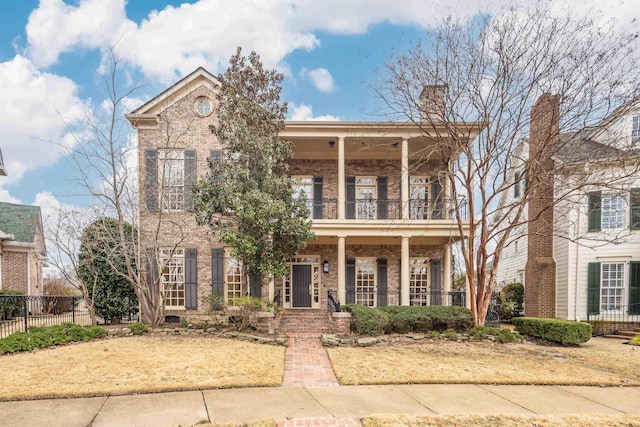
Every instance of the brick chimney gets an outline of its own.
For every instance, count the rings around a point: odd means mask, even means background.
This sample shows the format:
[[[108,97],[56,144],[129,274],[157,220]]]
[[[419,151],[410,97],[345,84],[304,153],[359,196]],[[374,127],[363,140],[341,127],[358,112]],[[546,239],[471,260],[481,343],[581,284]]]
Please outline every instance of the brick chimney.
[[[440,85],[425,85],[419,97],[420,107],[420,119],[423,121],[442,121],[442,117],[444,116],[445,100],[445,93],[447,85],[444,84]]]
[[[536,102],[531,111],[528,173],[531,187],[528,205],[528,257],[525,269],[525,316],[552,318],[556,317],[556,265],[553,252],[554,190],[554,177],[553,173],[554,163],[552,156],[559,144],[559,96],[545,93]]]

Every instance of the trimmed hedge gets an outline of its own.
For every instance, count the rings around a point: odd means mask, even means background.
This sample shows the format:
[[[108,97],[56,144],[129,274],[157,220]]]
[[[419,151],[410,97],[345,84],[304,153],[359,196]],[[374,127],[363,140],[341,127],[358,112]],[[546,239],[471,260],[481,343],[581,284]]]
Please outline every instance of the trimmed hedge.
[[[472,312],[464,307],[452,306],[391,306],[379,308],[374,308],[358,305],[344,305],[345,309],[352,313],[351,331],[364,335],[380,335],[384,333],[395,333],[424,332],[436,331],[441,332],[451,329],[457,331],[467,331],[474,325]]]
[[[567,345],[576,345],[587,342],[591,338],[592,332],[592,327],[589,323],[555,319],[520,317],[522,318],[514,318],[511,322],[516,326],[516,330],[524,335],[535,337]]]
[[[85,328],[79,325],[66,322],[59,325],[48,327],[30,327],[28,332],[18,332],[0,340],[0,354],[20,352],[21,351],[31,351],[37,348],[44,348],[71,342],[86,341],[93,339],[104,337],[107,331],[102,327],[96,326]]]

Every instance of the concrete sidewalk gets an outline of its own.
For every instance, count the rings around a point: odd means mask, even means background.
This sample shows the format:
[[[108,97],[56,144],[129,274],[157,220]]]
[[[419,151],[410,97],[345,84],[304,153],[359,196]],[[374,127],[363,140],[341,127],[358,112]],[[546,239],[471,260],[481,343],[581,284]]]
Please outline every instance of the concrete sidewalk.
[[[640,387],[608,388],[602,387],[554,386],[465,385],[384,385],[380,386],[289,387],[232,389],[89,398],[7,402],[0,402],[0,426],[10,427],[35,426],[57,427],[94,426],[168,426],[191,425],[203,422],[237,423],[263,419],[287,420],[287,426],[294,419],[309,419],[315,418],[348,420],[323,425],[357,425],[357,418],[375,414],[422,414],[426,415],[487,414],[640,414]],[[302,425],[318,425],[310,422]]]

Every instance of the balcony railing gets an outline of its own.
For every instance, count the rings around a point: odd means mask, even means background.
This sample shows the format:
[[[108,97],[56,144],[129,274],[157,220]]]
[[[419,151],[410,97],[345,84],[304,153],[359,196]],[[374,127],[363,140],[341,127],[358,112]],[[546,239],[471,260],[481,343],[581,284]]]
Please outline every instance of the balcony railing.
[[[402,218],[402,207],[401,200],[395,199],[357,199],[345,201],[345,219],[370,220],[396,220]],[[457,218],[455,205],[452,199],[429,200],[423,199],[410,199],[408,209],[408,215],[410,220],[451,220]],[[309,200],[307,203],[312,219],[318,219],[333,220],[338,218],[338,199],[323,199],[321,200]],[[467,207],[465,198],[460,198],[458,202],[462,221],[467,219]]]
[[[466,304],[466,293],[463,291],[439,291],[434,290],[410,294],[410,305],[415,306],[460,306],[464,307]],[[400,305],[400,295],[399,291],[359,291],[347,290],[345,296],[347,304],[359,304],[378,307]]]

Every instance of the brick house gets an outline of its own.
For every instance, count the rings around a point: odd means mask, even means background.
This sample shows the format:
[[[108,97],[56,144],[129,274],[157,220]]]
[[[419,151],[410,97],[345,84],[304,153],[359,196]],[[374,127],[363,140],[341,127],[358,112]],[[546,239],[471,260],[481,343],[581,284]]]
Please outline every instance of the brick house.
[[[547,161],[563,163],[566,172],[563,176],[549,177],[544,190],[540,190],[546,197],[534,197],[528,204],[528,217],[536,220],[519,227],[505,247],[496,278],[498,288],[508,283],[521,282],[525,284],[525,315],[562,318],[572,320],[603,320],[640,321],[640,218],[640,171],[638,167],[638,149],[640,145],[640,106],[631,104],[622,106],[593,129],[573,134],[557,134],[558,149]],[[558,99],[546,95],[534,108],[542,108],[551,114],[536,122],[532,116],[531,135],[528,141],[523,141],[520,152],[524,160],[535,143],[536,133],[546,129],[557,129],[558,111]],[[514,184],[510,193],[505,193],[500,203],[505,206],[523,195],[524,162],[514,166],[508,177]],[[572,183],[569,195],[557,200],[557,194],[567,193],[566,182]],[[586,173],[589,177],[584,186],[577,184]]]
[[[311,213],[312,229],[316,236],[290,263],[290,273],[264,285],[247,283],[240,273],[238,262],[229,255],[229,251],[214,239],[205,227],[198,227],[191,212],[190,186],[208,173],[208,160],[222,158],[222,148],[209,128],[215,119],[214,93],[218,84],[216,77],[201,67],[125,117],[138,131],[141,245],[149,249],[156,242],[164,267],[160,270],[167,314],[182,315],[202,311],[200,299],[214,292],[221,292],[227,303],[247,293],[271,300],[279,299],[284,308],[326,309],[329,291],[341,303],[357,303],[371,306],[398,305],[464,304],[464,294],[451,292],[451,245],[462,238],[451,210],[448,183],[440,178],[447,159],[423,156],[435,142],[443,142],[444,127],[429,134],[414,124],[390,122],[356,122],[288,121],[281,136],[293,144],[294,158],[290,166],[290,174],[298,179],[298,187],[307,197]],[[471,139],[482,129],[475,123],[461,124],[467,127]]]
[[[0,289],[8,289],[22,292],[26,295],[42,295],[43,287],[42,269],[46,264],[46,251],[40,207],[13,204],[0,202]]]

